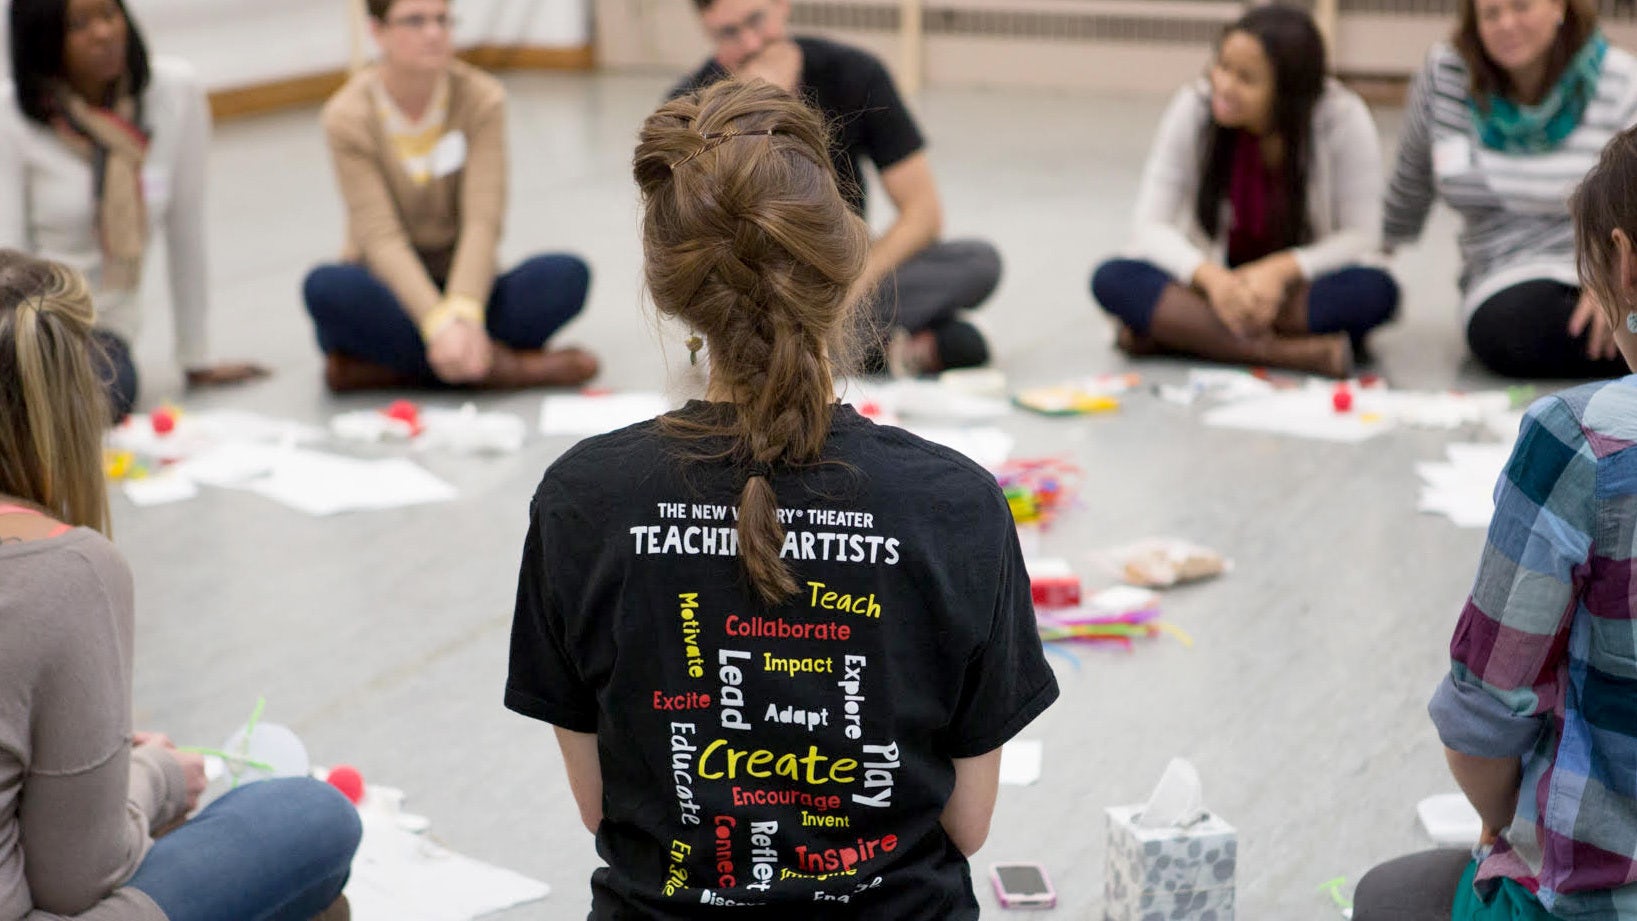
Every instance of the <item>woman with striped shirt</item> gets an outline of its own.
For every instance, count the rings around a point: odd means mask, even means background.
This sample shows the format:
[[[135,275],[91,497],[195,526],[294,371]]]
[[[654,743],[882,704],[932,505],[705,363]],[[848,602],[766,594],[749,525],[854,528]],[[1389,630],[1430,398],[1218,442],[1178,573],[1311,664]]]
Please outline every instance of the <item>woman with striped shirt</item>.
[[[1613,135],[1637,121],[1637,58],[1610,46],[1598,28],[1593,0],[1462,0],[1459,24],[1450,44],[1436,45],[1413,85],[1397,159],[1386,197],[1384,238],[1389,249],[1418,238],[1434,201],[1440,198],[1462,217],[1460,286],[1469,346],[1482,363],[1501,375],[1535,378],[1607,377],[1623,373],[1610,333],[1599,317],[1593,296],[1582,289],[1576,277],[1572,225],[1565,201]]]

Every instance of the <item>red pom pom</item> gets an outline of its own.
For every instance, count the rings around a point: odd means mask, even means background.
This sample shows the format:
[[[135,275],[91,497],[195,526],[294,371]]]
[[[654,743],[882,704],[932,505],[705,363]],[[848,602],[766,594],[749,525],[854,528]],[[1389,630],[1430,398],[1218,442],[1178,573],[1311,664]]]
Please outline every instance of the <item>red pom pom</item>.
[[[364,781],[359,771],[350,765],[338,765],[330,769],[327,778],[327,782],[343,794],[349,801],[355,805],[359,804],[364,797],[365,787]]]
[[[1338,413],[1348,413],[1353,407],[1353,393],[1344,385],[1338,385],[1332,397],[1333,408]]]
[[[408,426],[412,435],[418,435],[422,430],[418,406],[412,401],[405,399],[400,399],[392,402],[383,413],[389,418],[403,422]]]
[[[406,399],[400,399],[392,402],[385,411],[385,415],[391,418],[399,420],[413,426],[418,422],[418,408],[414,402]]]
[[[153,411],[150,416],[151,425],[155,434],[163,436],[172,432],[176,424],[176,417],[174,412],[167,408],[160,408]]]

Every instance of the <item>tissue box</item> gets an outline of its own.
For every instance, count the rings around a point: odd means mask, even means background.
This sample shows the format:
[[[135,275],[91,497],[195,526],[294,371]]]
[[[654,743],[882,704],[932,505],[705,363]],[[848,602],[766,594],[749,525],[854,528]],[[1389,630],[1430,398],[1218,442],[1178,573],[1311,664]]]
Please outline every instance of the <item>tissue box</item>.
[[[1186,828],[1171,827],[1150,829],[1137,827],[1135,819],[1144,806],[1107,807],[1108,834],[1104,902],[1104,921],[1231,921],[1234,917],[1234,882],[1238,834],[1232,826],[1213,813]]]

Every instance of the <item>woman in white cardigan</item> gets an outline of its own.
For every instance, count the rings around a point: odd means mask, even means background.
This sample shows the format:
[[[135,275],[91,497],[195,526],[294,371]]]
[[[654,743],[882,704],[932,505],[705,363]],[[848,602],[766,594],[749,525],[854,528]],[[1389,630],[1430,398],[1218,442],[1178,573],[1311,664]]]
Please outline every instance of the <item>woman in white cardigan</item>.
[[[1384,270],[1358,264],[1380,248],[1382,177],[1378,137],[1368,109],[1357,96],[1326,77],[1324,43],[1308,14],[1293,7],[1271,5],[1254,8],[1224,31],[1206,81],[1181,89],[1164,116],[1138,192],[1135,241],[1129,255],[1099,265],[1091,282],[1095,299],[1120,325],[1117,342],[1127,353],[1180,352],[1220,361],[1281,367],[1340,377],[1350,374],[1368,333],[1394,316],[1399,298],[1397,285]]]
[[[203,90],[186,63],[171,59],[151,59],[121,0],[13,0],[9,9],[13,82],[0,84],[0,248],[13,248],[66,264],[93,282],[99,344],[115,419],[128,413],[137,398],[137,376],[130,352],[141,322],[140,283],[150,236],[164,233],[175,327],[175,352],[190,387],[234,383],[267,373],[251,364],[213,364],[208,361],[204,199],[206,154],[210,117]]]

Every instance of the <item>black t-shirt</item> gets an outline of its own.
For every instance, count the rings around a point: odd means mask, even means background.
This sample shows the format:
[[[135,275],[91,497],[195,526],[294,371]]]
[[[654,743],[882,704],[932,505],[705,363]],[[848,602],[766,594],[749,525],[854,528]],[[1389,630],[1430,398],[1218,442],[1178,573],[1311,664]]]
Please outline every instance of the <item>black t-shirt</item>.
[[[807,102],[823,113],[836,135],[830,152],[845,198],[860,215],[864,215],[867,203],[862,162],[868,158],[880,173],[923,149],[924,139],[881,61],[865,51],[820,38],[800,37],[794,39],[804,54],[799,89]],[[672,89],[672,98],[705,87],[727,76],[726,70],[713,59]]]
[[[597,733],[604,792],[597,850],[608,865],[592,875],[593,918],[977,918],[968,864],[938,822],[954,784],[953,759],[989,753],[1017,733],[1054,701],[1059,690],[1038,638],[1027,577],[1010,512],[992,475],[958,454],[893,427],[878,426],[838,406],[822,464],[772,476],[786,530],[784,550],[801,590],[790,602],[768,609],[754,601],[737,556],[733,513],[744,477],[727,462],[684,462],[654,421],[586,440],[549,467],[534,499],[521,568],[505,702],[510,709],[570,730]],[[732,413],[730,406],[693,402],[680,413]]]

